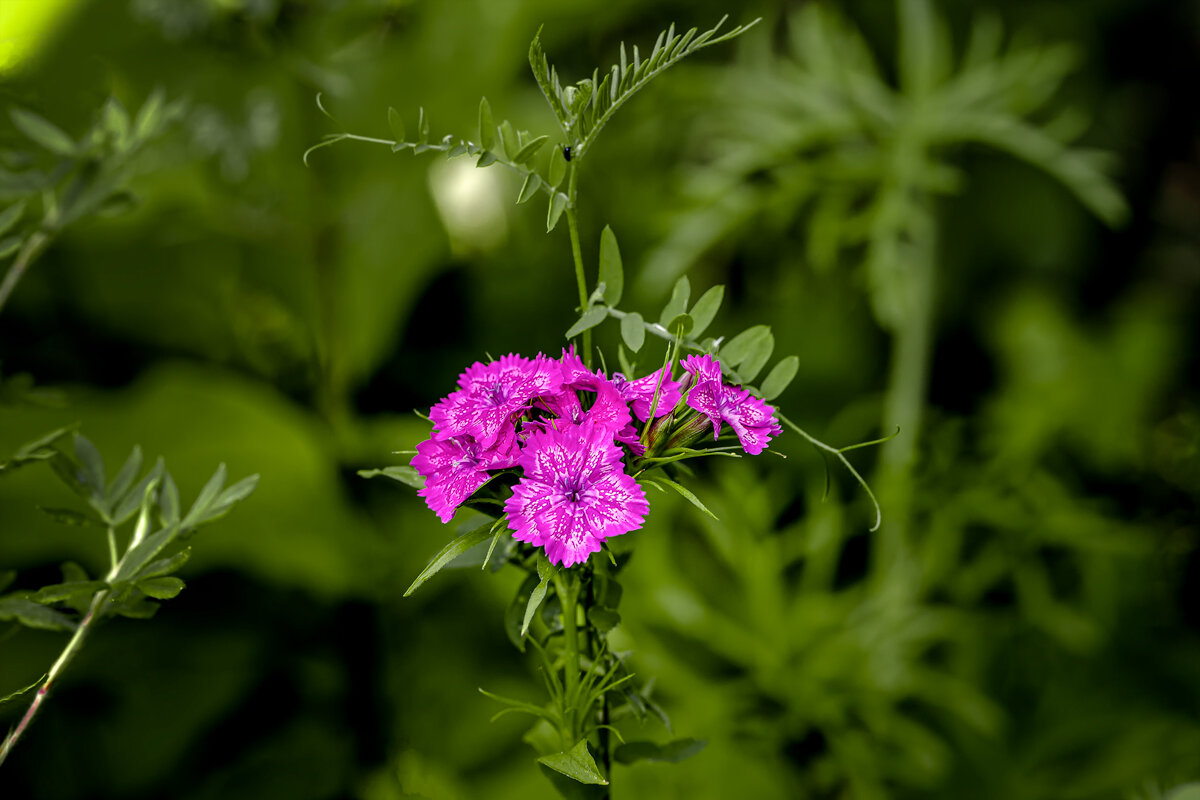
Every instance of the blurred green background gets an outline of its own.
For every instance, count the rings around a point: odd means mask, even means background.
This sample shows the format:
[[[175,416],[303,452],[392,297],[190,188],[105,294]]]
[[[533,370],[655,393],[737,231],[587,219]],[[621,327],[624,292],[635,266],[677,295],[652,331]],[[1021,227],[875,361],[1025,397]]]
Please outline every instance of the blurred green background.
[[[942,0],[932,7],[953,51],[952,74],[986,11],[1005,33],[999,56],[980,55],[975,89],[1075,146],[1111,153],[1128,213],[1066,149],[1024,159],[972,137],[940,143],[931,161],[891,159],[920,83],[905,66],[937,55],[936,42],[902,38],[915,4],[588,0],[99,0],[45,4],[59,22],[41,30],[17,19],[36,3],[9,0],[0,11],[0,104],[30,108],[78,136],[111,95],[135,110],[155,88],[186,103],[181,118],[139,162],[134,209],[71,226],[25,276],[0,318],[0,370],[55,392],[8,392],[0,413],[0,455],[59,425],[78,422],[111,465],[136,445],[165,459],[187,497],[224,461],[233,477],[261,473],[258,491],[196,540],[185,592],[149,621],[110,621],[93,637],[0,775],[0,795],[17,798],[493,798],[553,796],[520,739],[525,722],[505,716],[476,687],[537,701],[541,684],[501,629],[518,574],[443,573],[408,600],[401,592],[451,534],[406,487],[358,478],[355,470],[396,463],[429,429],[416,415],[450,390],[459,371],[485,354],[556,352],[576,315],[566,229],[545,235],[543,208],[513,205],[518,187],[502,172],[351,142],[300,156],[336,125],[315,108],[317,92],[346,131],[386,137],[389,104],[413,124],[423,105],[436,135],[473,136],[479,98],[535,135],[556,130],[524,59],[534,31],[567,82],[614,62],[620,40],[648,49],[662,28],[765,19],[750,35],[697,55],[658,80],[619,113],[581,169],[579,217],[590,269],[603,224],[618,232],[631,288],[626,306],[657,314],[672,276],[685,269],[695,289],[728,284],[717,332],[770,323],[779,353],[800,355],[800,375],[777,403],[812,433],[838,446],[890,432],[900,394],[918,405],[896,445],[851,454],[884,495],[885,528],[872,535],[873,509],[849,477],[821,457],[789,433],[772,446],[789,457],[721,462],[699,471],[697,490],[722,521],[658,495],[625,579],[623,636],[680,735],[708,739],[708,748],[684,764],[617,767],[617,798],[1157,798],[1200,775],[1200,357],[1200,105],[1200,4],[1189,0],[1013,0],[988,5]],[[58,527],[36,507],[69,505],[66,489],[37,464],[0,479],[0,567],[19,570],[18,588],[55,582],[66,559],[99,572],[107,556],[97,530]],[[0,696],[36,680],[62,649],[64,635],[28,630],[0,641]],[[879,86],[901,86],[894,106],[873,104],[866,53]],[[0,149],[28,146],[4,115]],[[922,302],[905,303],[917,274],[929,279]],[[5,728],[25,710],[19,701],[0,709]],[[916,329],[916,365],[897,348]],[[666,738],[649,723],[637,738]]]

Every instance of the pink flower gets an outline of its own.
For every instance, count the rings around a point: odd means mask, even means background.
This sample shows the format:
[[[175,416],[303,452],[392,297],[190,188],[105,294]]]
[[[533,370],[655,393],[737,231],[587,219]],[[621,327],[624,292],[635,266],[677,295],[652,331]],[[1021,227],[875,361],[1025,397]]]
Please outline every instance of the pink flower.
[[[683,368],[690,373],[695,382],[688,391],[687,404],[707,417],[713,426],[714,440],[719,437],[722,422],[728,423],[734,430],[745,452],[754,455],[761,453],[768,445],[770,439],[783,430],[775,418],[773,407],[741,388],[722,384],[719,362],[708,355],[691,356],[683,361]]]
[[[457,508],[491,478],[489,471],[513,466],[517,463],[518,450],[515,439],[509,439],[505,447],[485,450],[472,437],[464,436],[441,440],[431,439],[417,444],[417,454],[410,463],[426,480],[425,486],[417,492],[444,523],[449,522]]]
[[[541,401],[547,410],[561,419],[574,424],[591,421],[616,436],[631,425],[630,409],[616,386],[601,374],[587,369],[572,348],[564,351],[560,360],[562,384],[562,391]],[[589,408],[585,411],[578,395],[579,391],[595,392],[595,397]]]
[[[515,437],[514,419],[526,411],[537,396],[557,392],[561,387],[561,374],[555,361],[539,356],[533,360],[510,354],[487,364],[476,362],[459,377],[459,389],[431,408],[430,417],[435,426],[434,438],[442,440],[465,435],[472,436],[485,450],[498,446],[505,451]]]
[[[525,474],[504,506],[517,539],[544,548],[549,561],[568,567],[586,560],[589,554],[599,551],[604,539],[640,528],[649,508],[644,492],[634,479],[624,472],[621,451],[613,442],[612,433],[604,427],[589,421],[579,426],[568,425],[531,432],[518,461]]]
[[[637,380],[628,380],[621,372],[614,375],[612,381],[622,398],[629,403],[634,414],[642,421],[648,421],[656,389],[658,393],[658,399],[654,417],[666,416],[676,405],[681,397],[681,388],[679,383],[671,379],[668,369],[664,368]],[[659,384],[660,374],[662,379],[661,388]]]

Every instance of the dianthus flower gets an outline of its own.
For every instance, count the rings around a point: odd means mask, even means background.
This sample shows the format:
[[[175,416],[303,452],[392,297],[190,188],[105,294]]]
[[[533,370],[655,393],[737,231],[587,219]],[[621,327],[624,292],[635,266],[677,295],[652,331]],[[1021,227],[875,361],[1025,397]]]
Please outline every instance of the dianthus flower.
[[[516,539],[544,548],[549,561],[568,567],[586,560],[589,554],[599,551],[604,539],[640,528],[649,508],[644,492],[634,479],[624,472],[621,451],[613,442],[612,432],[589,420],[580,426],[566,424],[531,431],[517,464],[525,473],[505,505]]]
[[[734,430],[745,452],[753,455],[761,453],[768,445],[770,439],[783,430],[774,415],[774,408],[743,389],[722,383],[719,362],[709,355],[687,357],[681,366],[690,374],[693,382],[687,394],[687,404],[707,417],[714,429],[714,439],[719,438],[722,421],[728,423]]]
[[[562,384],[561,392],[542,398],[542,403],[547,410],[561,419],[574,424],[590,421],[618,436],[631,424],[630,408],[619,392],[617,386],[602,375],[588,369],[575,353],[573,348],[564,351],[559,361]],[[579,391],[593,392],[595,397],[590,407],[585,411],[578,395]]]
[[[460,388],[431,408],[430,417],[435,426],[434,438],[443,440],[458,436],[469,435],[485,450],[498,446],[505,451],[515,436],[514,419],[530,407],[536,397],[561,390],[561,373],[556,362],[541,356],[532,359],[510,354],[487,364],[477,362],[460,375],[458,384]]]
[[[417,492],[444,523],[449,522],[457,508],[491,477],[489,471],[514,466],[517,460],[518,450],[515,438],[509,439],[505,448],[484,449],[470,435],[441,440],[430,439],[417,444],[417,454],[410,463],[425,479],[425,486]]]
[[[612,381],[620,395],[630,406],[634,415],[644,422],[649,420],[656,390],[658,391],[658,401],[653,413],[656,418],[668,414],[677,404],[681,396],[681,388],[679,383],[671,379],[668,369],[664,368],[638,379],[632,380],[628,379],[621,373],[614,374]],[[660,375],[662,380],[659,386]]]

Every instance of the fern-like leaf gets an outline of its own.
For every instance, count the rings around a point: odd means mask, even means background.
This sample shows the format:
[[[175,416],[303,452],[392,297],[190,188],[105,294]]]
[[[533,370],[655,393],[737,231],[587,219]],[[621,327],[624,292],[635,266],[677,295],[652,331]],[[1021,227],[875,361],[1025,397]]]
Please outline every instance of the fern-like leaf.
[[[624,43],[621,44],[619,60],[600,78],[599,70],[594,71],[592,77],[565,88],[561,84],[556,69],[550,65],[540,42],[540,30],[531,43],[529,58],[531,67],[540,89],[554,112],[565,137],[571,145],[572,158],[579,158],[589,150],[601,130],[621,106],[659,74],[700,49],[732,39],[753,27],[759,19],[717,35],[727,17],[723,17],[712,29],[699,34],[697,27],[676,35],[674,23],[658,37],[648,59],[642,61],[637,45],[633,47],[633,59],[629,60]]]

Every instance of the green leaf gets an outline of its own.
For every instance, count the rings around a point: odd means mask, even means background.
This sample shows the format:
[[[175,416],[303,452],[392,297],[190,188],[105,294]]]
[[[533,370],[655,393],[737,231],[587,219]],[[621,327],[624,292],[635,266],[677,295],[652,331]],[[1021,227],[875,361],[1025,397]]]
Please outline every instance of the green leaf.
[[[0,235],[7,233],[20,219],[25,211],[26,205],[26,201],[20,201],[11,205],[2,212],[0,212]]]
[[[619,613],[611,609],[598,606],[593,606],[587,610],[587,616],[592,625],[602,633],[607,633],[620,623],[621,618]]]
[[[186,548],[172,556],[152,562],[145,567],[140,573],[140,578],[153,578],[168,575],[178,570],[190,559],[191,548]]]
[[[388,124],[396,142],[401,142],[405,141],[406,135],[405,125],[401,114],[393,107],[388,107]]]
[[[181,579],[171,576],[153,577],[138,581],[135,585],[146,595],[155,599],[162,600],[174,598],[181,592],[185,585]]]
[[[117,572],[111,582],[127,581],[133,579],[147,563],[156,556],[179,535],[181,528],[177,525],[170,525],[144,539],[125,554],[122,558]]]
[[[567,163],[561,149],[557,147],[552,150],[549,161],[547,183],[552,187],[556,188],[562,181],[566,174],[567,168]]]
[[[565,336],[569,339],[579,335],[583,332],[597,325],[607,317],[607,308],[600,306],[593,306],[585,311],[579,320],[566,332]]]
[[[48,675],[44,675],[31,684],[21,689],[19,689],[1,698],[0,699],[0,706],[1,706],[19,697],[40,686],[42,682]]]
[[[81,527],[103,525],[102,521],[94,516],[70,509],[37,506],[38,510],[48,515],[60,524]]]
[[[420,489],[425,486],[425,478],[418,473],[412,466],[391,466],[380,469],[370,469],[360,470],[356,473],[361,477],[366,478],[381,476],[397,481],[413,488]]]
[[[162,484],[159,501],[161,522],[164,526],[177,525],[180,520],[181,504],[178,489],[171,475],[163,469]],[[159,458],[159,466],[162,466],[162,460]]]
[[[500,142],[502,150],[506,157],[511,162],[515,162],[516,156],[520,149],[519,142],[519,138],[511,122],[506,119],[499,125]]]
[[[623,345],[618,344],[618,361],[624,374],[631,377],[635,374],[636,366],[636,362],[631,362],[626,353]]]
[[[768,331],[765,337],[758,338],[738,367],[738,372],[744,383],[748,383],[756,377],[772,354],[775,344],[773,335]]]
[[[134,619],[150,619],[156,614],[160,606],[152,600],[146,597],[140,597],[121,602],[109,607],[105,612],[110,614],[114,613],[121,616]]]
[[[485,97],[482,97],[479,107],[479,139],[481,147],[485,150],[494,150],[496,142],[496,129],[490,105]]]
[[[602,231],[600,241],[599,266],[599,280],[605,284],[604,301],[611,306],[615,306],[620,302],[623,292],[623,265],[616,237],[610,227],[606,225]]]
[[[707,741],[690,738],[683,738],[661,745],[648,741],[635,741],[618,746],[614,752],[614,758],[620,763],[628,765],[640,761],[663,762],[677,763],[697,754],[706,746]]]
[[[556,191],[551,197],[549,203],[547,217],[547,232],[551,232],[556,226],[561,215],[565,209],[567,204],[567,196]]]
[[[529,627],[536,612],[544,600],[547,593],[550,580],[549,576],[541,579],[531,592],[526,605],[524,616],[520,631],[520,637],[524,638],[527,634]]]
[[[715,520],[719,519],[708,509],[698,497],[685,487],[669,479],[662,476],[657,476],[654,478],[643,478],[642,481],[657,485],[660,484],[670,487],[700,510]]]
[[[514,163],[519,164],[525,164],[534,158],[537,153],[547,141],[549,137],[546,135],[541,135],[530,141],[523,146],[513,158]]]
[[[536,173],[531,172],[526,177],[519,194],[517,202],[519,205],[527,202],[535,196],[542,186],[543,182],[540,176]]]
[[[449,543],[435,556],[403,594],[407,597],[455,558],[475,546],[491,537],[492,533],[488,525],[483,527],[467,532]]]
[[[793,355],[780,360],[773,368],[761,384],[760,393],[763,400],[769,401],[779,396],[789,385],[797,374],[799,361],[797,356]]]
[[[694,323],[690,315],[686,313],[682,313],[677,315],[669,321],[665,327],[675,337],[682,337],[687,336],[693,327]]]
[[[571,750],[546,756],[540,757],[538,762],[583,784],[608,785],[608,782],[599,771],[584,739],[578,742]]]
[[[506,610],[505,617],[505,632],[509,639],[521,652],[525,652],[525,642],[521,632],[523,625],[524,613],[531,595],[533,591],[540,582],[536,574],[530,573],[522,583]]]
[[[550,718],[550,712],[546,709],[528,702],[507,698],[479,688],[480,693],[488,697],[504,704],[511,709],[524,712],[540,718]]]
[[[699,337],[710,325],[721,305],[724,294],[724,285],[716,285],[707,290],[694,305],[689,313],[692,317],[694,324],[692,332],[692,337]]]
[[[197,526],[215,502],[224,484],[226,477],[226,467],[222,462],[201,491],[181,523],[181,527],[185,529]]]
[[[105,492],[106,501],[110,508],[117,506],[129,490],[134,482],[141,467],[143,459],[141,448],[135,445],[129,457]]]
[[[735,367],[743,361],[760,341],[770,335],[770,327],[765,325],[756,325],[742,332],[726,343],[722,345],[719,351],[719,358],[722,363],[730,367]]]
[[[8,461],[0,462],[0,471],[17,467],[28,462],[51,459],[59,455],[59,451],[52,447],[53,443],[74,431],[74,426],[67,426],[55,430],[21,446]]]
[[[76,144],[65,132],[40,116],[20,108],[10,108],[10,116],[18,129],[27,137],[44,148],[59,155],[68,156],[75,155],[77,149]]]
[[[28,627],[56,631],[72,631],[77,627],[75,622],[62,613],[19,595],[0,597],[0,620],[14,620]]]
[[[638,352],[644,344],[645,334],[644,321],[640,314],[633,312],[626,315],[621,321],[621,335],[626,345],[634,352]]]
[[[0,260],[4,259],[17,252],[22,246],[24,242],[23,238],[19,235],[14,235],[0,239]]]
[[[81,434],[76,433],[74,439],[74,449],[82,470],[85,483],[91,495],[97,499],[103,498],[105,489],[105,472],[102,458],[93,444]]]
[[[111,515],[112,525],[121,525],[135,514],[141,505],[148,486],[164,476],[165,467],[162,459],[158,458],[154,468],[126,493]],[[160,509],[167,500],[166,494],[166,480],[159,498]],[[176,504],[176,515],[172,522],[177,521],[178,497],[177,492],[174,496]],[[172,481],[171,487],[175,488]]]
[[[119,151],[127,148],[130,130],[130,119],[127,111],[116,97],[110,97],[103,106],[101,119],[104,127]]]
[[[427,144],[430,131],[430,123],[423,107],[419,107],[418,130],[418,139],[417,144],[422,145]]]
[[[490,151],[485,150],[480,154],[475,166],[478,168],[485,168],[497,162],[497,156]]]
[[[138,112],[133,123],[133,137],[135,141],[143,141],[157,132],[160,123],[163,119],[163,92],[156,88],[147,98]]]
[[[659,324],[665,327],[676,317],[686,311],[690,294],[690,285],[687,276],[681,276],[674,285],[670,299],[660,314]]]
[[[256,489],[259,478],[259,474],[253,474],[225,489],[210,506],[207,511],[196,524],[209,523],[225,515],[232,507],[236,503],[246,498]]]
[[[85,596],[90,598],[100,591],[107,589],[108,585],[105,581],[74,581],[46,586],[40,589],[28,598],[34,602],[46,605],[66,601]]]

